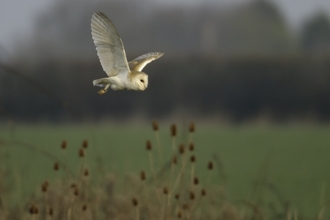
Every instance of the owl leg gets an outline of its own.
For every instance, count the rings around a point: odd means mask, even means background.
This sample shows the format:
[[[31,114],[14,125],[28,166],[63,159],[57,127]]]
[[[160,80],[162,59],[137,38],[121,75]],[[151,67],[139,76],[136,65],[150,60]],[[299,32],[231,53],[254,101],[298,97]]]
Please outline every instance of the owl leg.
[[[110,87],[110,84],[107,84],[104,88],[104,89],[99,90],[98,93],[100,95],[101,95],[105,94]]]

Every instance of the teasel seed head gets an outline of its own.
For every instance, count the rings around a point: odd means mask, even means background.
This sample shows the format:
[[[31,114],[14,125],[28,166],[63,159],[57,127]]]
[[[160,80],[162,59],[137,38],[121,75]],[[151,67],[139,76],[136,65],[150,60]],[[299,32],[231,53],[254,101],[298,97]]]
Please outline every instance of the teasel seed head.
[[[190,160],[193,164],[196,160],[196,157],[193,155],[191,155]]]
[[[184,151],[184,145],[182,143],[179,147],[179,152],[180,154],[184,154],[185,149]]]
[[[194,144],[192,143],[189,144],[189,149],[190,151],[194,151]]]
[[[86,167],[84,171],[84,176],[88,176],[89,175],[89,171]]]
[[[133,206],[138,206],[138,200],[135,198],[132,199]]]
[[[76,188],[78,186],[74,183],[73,183],[69,186],[72,188]]]
[[[166,195],[168,195],[168,188],[166,187],[163,188],[163,193]]]
[[[179,219],[182,218],[182,214],[181,211],[178,211],[177,216]]]
[[[85,204],[82,206],[82,210],[85,211],[87,210],[87,205]]]
[[[65,140],[63,140],[61,144],[61,148],[64,149],[68,148],[67,147],[67,141]]]
[[[39,208],[37,207],[35,207],[34,214],[38,214],[39,212]]]
[[[159,126],[157,122],[158,121],[153,120],[152,123],[152,127],[154,131],[158,131],[159,130]]]
[[[81,158],[85,156],[84,150],[85,149],[81,148],[79,150],[79,157],[81,157]]]
[[[32,216],[34,214],[38,214],[39,211],[37,207],[35,206],[37,205],[32,204],[29,209],[29,212]]]
[[[208,164],[208,168],[209,170],[213,170],[213,162],[211,160]]]
[[[51,216],[53,216],[54,212],[52,207],[50,207],[48,211],[48,214]]]
[[[175,156],[173,156],[172,161],[173,164],[177,164],[177,157]]]
[[[195,126],[194,122],[191,122],[189,125],[189,132],[193,133],[194,131],[195,133]]]
[[[74,190],[74,192],[73,192],[75,196],[78,196],[79,195],[79,191],[77,187],[75,187]]]
[[[140,173],[140,177],[143,182],[146,178],[146,175],[144,171],[141,171]]]
[[[190,191],[190,200],[194,200],[195,199],[195,195],[193,191]]]
[[[152,145],[150,141],[148,139],[146,142],[146,148],[149,152],[152,148]]]
[[[201,195],[204,196],[206,195],[206,193],[205,189],[201,189]]]
[[[29,208],[29,212],[32,216],[34,213],[32,206]]]
[[[82,147],[86,149],[87,147],[88,149],[88,141],[89,140],[85,139],[82,144]]]
[[[186,203],[185,202],[182,206],[183,210],[188,210],[189,208],[188,204]]]
[[[59,170],[59,163],[57,162],[55,162],[53,168],[55,171]]]
[[[196,177],[194,177],[194,184],[197,185],[199,184],[199,179]]]
[[[47,192],[47,191],[49,184],[46,180],[42,185],[41,188],[42,192]]]
[[[175,198],[177,201],[180,197],[181,196],[177,193],[175,196]]]
[[[177,134],[177,129],[176,124],[172,124],[170,127],[171,135],[173,137],[175,137]]]

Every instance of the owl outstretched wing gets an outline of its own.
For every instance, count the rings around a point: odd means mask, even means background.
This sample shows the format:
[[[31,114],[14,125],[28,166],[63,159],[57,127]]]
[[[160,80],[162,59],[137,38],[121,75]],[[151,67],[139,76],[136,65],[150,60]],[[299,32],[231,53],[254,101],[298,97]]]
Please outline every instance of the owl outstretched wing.
[[[149,52],[151,53],[144,54],[140,56],[129,62],[129,66],[130,70],[141,71],[146,65],[154,60],[155,60],[163,56],[164,53],[162,52]]]
[[[127,60],[126,55],[122,41],[115,27],[111,21],[104,13],[100,12],[95,12],[92,17],[91,23],[92,35],[93,40],[96,47],[97,53],[101,63],[103,69],[107,74],[109,76],[114,76],[120,73],[129,73],[129,68]]]

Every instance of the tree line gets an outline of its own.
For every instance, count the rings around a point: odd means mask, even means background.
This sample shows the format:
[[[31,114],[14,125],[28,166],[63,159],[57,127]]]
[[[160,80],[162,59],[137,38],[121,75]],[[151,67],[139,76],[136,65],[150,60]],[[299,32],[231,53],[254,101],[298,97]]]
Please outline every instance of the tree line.
[[[0,117],[4,118],[10,115],[16,118],[28,120],[43,119],[53,120],[85,118],[100,119],[106,117],[124,119],[133,116],[142,116],[150,118],[158,118],[167,117],[179,110],[186,114],[198,117],[213,116],[222,116],[234,122],[241,122],[259,117],[263,115],[274,121],[283,121],[293,118],[302,118],[307,117],[322,121],[330,118],[330,55],[312,59],[307,55],[301,56],[250,57],[220,58],[191,56],[183,59],[177,59],[163,58],[145,68],[145,72],[149,74],[149,86],[144,92],[128,91],[110,91],[102,96],[97,94],[98,88],[92,86],[92,80],[105,75],[98,60],[61,63],[51,61],[30,69],[31,73],[27,73],[35,83],[33,85],[20,76],[12,74],[2,68],[0,72],[0,105],[2,110]],[[45,91],[39,88],[35,85],[40,85]]]

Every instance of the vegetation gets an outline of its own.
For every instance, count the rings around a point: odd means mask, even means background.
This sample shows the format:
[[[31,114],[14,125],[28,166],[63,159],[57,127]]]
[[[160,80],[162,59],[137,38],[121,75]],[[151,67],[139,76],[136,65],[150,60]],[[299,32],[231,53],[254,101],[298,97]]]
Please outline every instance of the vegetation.
[[[164,118],[177,114],[188,114],[197,118],[208,116],[221,118],[235,123],[239,123],[261,118],[271,121],[284,122],[291,120],[328,121],[330,117],[330,93],[329,60],[330,24],[328,16],[322,13],[305,22],[300,31],[292,31],[276,4],[270,1],[249,1],[228,8],[214,2],[187,7],[182,4],[163,5],[155,2],[145,1],[134,2],[126,1],[116,1],[97,3],[85,0],[80,3],[78,9],[75,1],[58,1],[40,16],[33,35],[30,39],[22,35],[25,41],[19,46],[13,59],[6,57],[7,63],[0,62],[0,119],[32,121],[40,120],[61,121],[68,119],[101,119],[108,117],[115,119],[126,119],[130,117]],[[130,60],[141,54],[154,50],[165,51],[165,56],[153,64],[146,67],[145,72],[149,74],[149,88],[140,94],[128,91],[112,92],[100,97],[91,83],[93,79],[105,76],[98,59],[90,33],[90,21],[93,11],[102,10],[113,20],[124,42]]]
[[[98,128],[92,125],[80,127],[68,126],[55,127],[43,126],[28,127],[18,126],[10,131],[2,129],[1,144],[2,156],[6,156],[6,165],[2,167],[2,178],[1,193],[1,219],[167,219],[198,219],[202,217],[208,219],[307,219],[312,218],[325,219],[327,215],[327,192],[326,187],[329,182],[326,172],[327,162],[327,143],[329,143],[329,127],[301,128],[267,128],[239,127],[213,128],[201,126],[196,129],[193,123],[180,128],[173,124],[168,131],[159,128],[158,124],[154,122],[152,127],[154,135],[147,129],[143,129],[139,126],[128,129],[121,126],[111,127],[102,125]],[[14,169],[24,169],[18,172]]]
[[[117,120],[131,117],[165,117],[175,114],[182,114],[197,117],[218,117],[231,122],[239,123],[263,117],[266,121],[285,122],[289,120],[306,120],[323,122],[330,119],[330,95],[329,58],[315,59],[310,59],[306,56],[295,56],[266,58],[260,57],[213,58],[203,59],[199,57],[191,57],[176,60],[166,59],[165,56],[154,65],[148,65],[145,71],[150,75],[150,81],[148,89],[142,92],[122,91],[118,92],[112,91],[102,97],[97,94],[97,89],[91,85],[91,80],[104,75],[98,60],[94,62],[71,62],[64,64],[52,62],[40,66],[36,66],[25,75],[35,75],[30,78],[34,83],[29,83],[25,80],[10,74],[0,75],[0,102],[2,118],[9,118],[21,120],[41,120],[45,119],[57,121],[68,119],[84,119],[89,118],[101,120],[107,116]]]
[[[19,46],[13,59],[6,63],[0,62],[0,172],[0,219],[9,220],[141,219],[222,219],[226,220],[325,219],[330,218],[328,185],[330,180],[327,168],[330,164],[328,157],[330,138],[328,125],[321,126],[330,119],[330,42],[330,22],[326,14],[316,15],[303,25],[299,36],[290,29],[278,8],[270,1],[258,0],[223,9],[216,3],[190,7],[156,4],[146,1],[137,2],[115,1],[94,4],[86,0],[77,5],[75,1],[62,1],[56,2],[49,11],[41,15],[33,36]],[[154,65],[148,65],[145,70],[149,75],[149,87],[145,92],[113,91],[100,97],[91,83],[93,79],[105,76],[97,57],[90,33],[90,17],[93,12],[101,9],[109,15],[118,28],[130,58],[152,50],[165,51],[165,56]],[[166,119],[170,117],[182,120],[182,128],[172,123],[169,130],[160,128],[157,122],[152,122],[153,136],[149,126],[141,124],[141,120],[153,118]],[[194,123],[184,123],[190,118],[208,121],[207,125],[200,125],[196,131]],[[310,127],[288,126],[292,121],[305,123]],[[55,124],[59,122],[79,122],[79,124]],[[261,126],[248,125],[252,121]],[[54,124],[41,124],[42,120]],[[223,128],[218,122],[226,124]],[[31,122],[26,125],[17,123]]]

